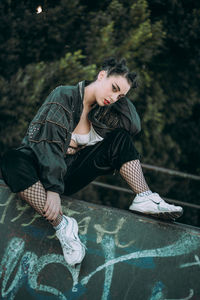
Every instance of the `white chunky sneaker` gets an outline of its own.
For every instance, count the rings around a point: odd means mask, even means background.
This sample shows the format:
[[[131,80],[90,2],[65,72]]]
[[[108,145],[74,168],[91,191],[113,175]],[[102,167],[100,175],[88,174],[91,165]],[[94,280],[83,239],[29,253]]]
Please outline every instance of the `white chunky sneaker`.
[[[56,235],[60,242],[63,250],[64,257],[66,261],[69,265],[74,265],[80,263],[83,259],[85,255],[85,246],[80,240],[78,236],[78,226],[77,221],[73,218],[63,215],[63,216],[67,221],[69,223],[67,223],[58,230],[56,231]]]
[[[136,212],[142,213],[161,218],[166,219],[173,219],[173,220],[179,217],[183,214],[183,208],[179,206],[172,205],[167,203],[160,197],[158,193],[151,193],[150,195],[146,196],[141,196],[137,195],[130,206],[129,209]]]

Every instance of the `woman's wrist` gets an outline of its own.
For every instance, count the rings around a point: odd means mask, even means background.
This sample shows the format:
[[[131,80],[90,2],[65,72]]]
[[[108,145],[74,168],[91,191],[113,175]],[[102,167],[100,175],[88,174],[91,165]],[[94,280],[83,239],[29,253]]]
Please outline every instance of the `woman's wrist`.
[[[56,192],[50,191],[48,189],[47,193],[48,197],[50,195],[55,196],[60,195]]]

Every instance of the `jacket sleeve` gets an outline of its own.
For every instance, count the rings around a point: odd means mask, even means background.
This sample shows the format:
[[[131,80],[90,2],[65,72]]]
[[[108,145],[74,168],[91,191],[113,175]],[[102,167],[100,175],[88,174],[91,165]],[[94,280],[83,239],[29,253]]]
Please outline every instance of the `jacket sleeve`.
[[[55,95],[55,92],[51,94],[42,106],[30,124],[25,138],[22,143],[29,147],[33,151],[37,158],[38,163],[39,177],[45,189],[56,192],[60,194],[64,193],[64,176],[67,170],[67,167],[64,160],[69,143],[71,134],[69,130],[70,126],[70,112],[66,110],[64,106],[59,101],[59,95],[57,90],[57,95]]]
[[[113,105],[115,105],[115,109],[121,114],[120,120],[121,124],[121,127],[126,129],[133,137],[141,131],[141,123],[140,118],[133,103],[126,97],[124,97],[120,99]]]
[[[130,102],[129,101],[130,115],[131,124],[130,131],[131,135],[134,136],[140,132],[141,130],[141,123],[140,118],[138,114],[134,105]]]

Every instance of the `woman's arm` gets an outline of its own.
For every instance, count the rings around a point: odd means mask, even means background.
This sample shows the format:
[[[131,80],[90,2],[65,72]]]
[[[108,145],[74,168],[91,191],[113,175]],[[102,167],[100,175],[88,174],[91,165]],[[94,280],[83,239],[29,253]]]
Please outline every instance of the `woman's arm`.
[[[71,133],[70,133],[72,117],[70,109],[70,101],[71,101],[67,95],[62,95],[61,88],[57,88],[55,91],[51,93],[47,100],[41,107],[30,124],[26,135],[22,142],[22,147],[29,148],[34,152],[38,162],[38,169],[39,177],[45,189],[54,192],[61,194],[64,192],[64,184],[63,179],[67,169],[67,167],[64,160],[70,140]],[[62,105],[63,97],[65,97],[65,103],[66,107]]]

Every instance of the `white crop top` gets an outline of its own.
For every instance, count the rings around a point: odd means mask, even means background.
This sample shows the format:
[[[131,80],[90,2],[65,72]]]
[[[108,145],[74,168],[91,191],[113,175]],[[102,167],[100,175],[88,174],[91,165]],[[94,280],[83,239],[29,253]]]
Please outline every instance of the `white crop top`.
[[[80,134],[72,133],[71,139],[72,139],[79,145],[85,145],[87,146],[96,144],[98,142],[103,140],[103,138],[99,135],[97,134],[92,125],[91,124],[91,128],[89,133],[87,134]]]

